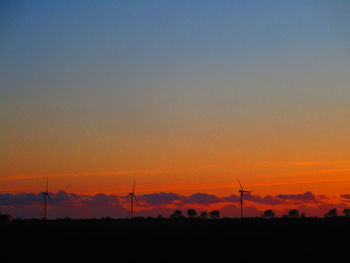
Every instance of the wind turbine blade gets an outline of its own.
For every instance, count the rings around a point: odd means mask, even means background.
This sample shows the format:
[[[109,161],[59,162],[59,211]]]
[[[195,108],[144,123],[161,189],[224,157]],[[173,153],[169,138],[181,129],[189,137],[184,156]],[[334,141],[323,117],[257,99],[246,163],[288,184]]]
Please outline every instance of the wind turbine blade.
[[[242,191],[243,191],[243,188],[241,183],[238,177],[236,177]]]
[[[134,193],[133,196],[134,197],[137,202],[138,200],[135,195]]]
[[[135,189],[135,179],[134,177],[134,181],[132,193],[134,193]]]
[[[47,179],[46,182],[46,193],[48,193],[48,177],[45,179]]]

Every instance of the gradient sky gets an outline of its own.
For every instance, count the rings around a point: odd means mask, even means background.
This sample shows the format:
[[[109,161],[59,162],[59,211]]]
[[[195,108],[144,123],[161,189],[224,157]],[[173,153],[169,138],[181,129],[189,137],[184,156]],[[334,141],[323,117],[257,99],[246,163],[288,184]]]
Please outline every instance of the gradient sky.
[[[259,194],[304,193],[309,190],[318,194],[350,193],[350,3],[346,1],[190,1],[5,1],[0,2],[0,191],[15,193],[26,191],[40,192],[48,175],[52,191],[64,190],[70,192],[95,194],[100,192],[121,195],[128,192],[135,177],[139,193],[152,193],[166,191],[188,194],[200,191],[224,196],[237,191],[236,175],[251,190]]]

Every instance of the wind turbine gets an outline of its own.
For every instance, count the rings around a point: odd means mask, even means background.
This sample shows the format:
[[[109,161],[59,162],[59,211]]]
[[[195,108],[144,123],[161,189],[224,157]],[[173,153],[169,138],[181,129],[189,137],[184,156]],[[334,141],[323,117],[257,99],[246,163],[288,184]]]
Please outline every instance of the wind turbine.
[[[133,218],[133,200],[134,198],[137,202],[137,199],[134,193],[135,191],[135,178],[134,181],[132,192],[131,191],[128,195],[130,199],[130,218]]]
[[[43,219],[46,220],[47,218],[47,198],[51,198],[50,197],[48,190],[48,178],[47,176],[46,185],[46,191],[41,193],[41,194],[44,199],[44,215]]]
[[[240,206],[241,218],[243,218],[243,197],[244,193],[249,193],[252,191],[247,191],[243,189],[242,185],[238,177],[237,178],[238,182],[240,186],[240,190],[238,191],[240,194]]]

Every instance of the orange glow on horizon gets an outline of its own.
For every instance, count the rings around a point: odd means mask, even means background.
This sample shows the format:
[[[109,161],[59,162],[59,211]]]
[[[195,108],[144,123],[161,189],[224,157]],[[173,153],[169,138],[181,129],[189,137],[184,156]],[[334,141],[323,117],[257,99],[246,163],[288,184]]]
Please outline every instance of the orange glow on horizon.
[[[172,192],[189,194],[197,192],[202,192],[226,195],[234,193],[238,188],[236,177],[240,177],[244,185],[259,194],[298,193],[309,191],[326,194],[345,193],[350,186],[350,161],[337,161],[335,162],[277,162],[245,163],[228,166],[218,166],[210,165],[194,167],[146,169],[96,172],[41,174],[17,174],[0,177],[3,187],[2,191],[16,192],[25,191],[31,191],[38,192],[42,190],[43,178],[49,177],[51,191],[65,190],[69,192],[74,192],[87,194],[100,193],[120,194],[129,192],[134,177],[137,182],[137,192],[142,193],[165,192]]]

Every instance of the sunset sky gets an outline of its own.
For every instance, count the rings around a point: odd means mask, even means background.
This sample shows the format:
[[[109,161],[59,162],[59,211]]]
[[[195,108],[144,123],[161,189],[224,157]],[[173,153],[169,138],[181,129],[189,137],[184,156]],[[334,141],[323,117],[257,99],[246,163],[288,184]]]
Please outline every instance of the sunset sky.
[[[135,177],[137,195],[173,193],[187,197],[199,192],[222,198],[238,193],[237,178],[258,197],[311,193],[318,197],[340,198],[350,192],[350,3],[346,1],[289,1],[285,0],[247,1],[140,0],[92,1],[3,1],[0,5],[0,194],[38,193],[44,189],[47,176],[52,193],[63,191],[92,197],[99,193],[116,196],[125,196],[130,191]]]

